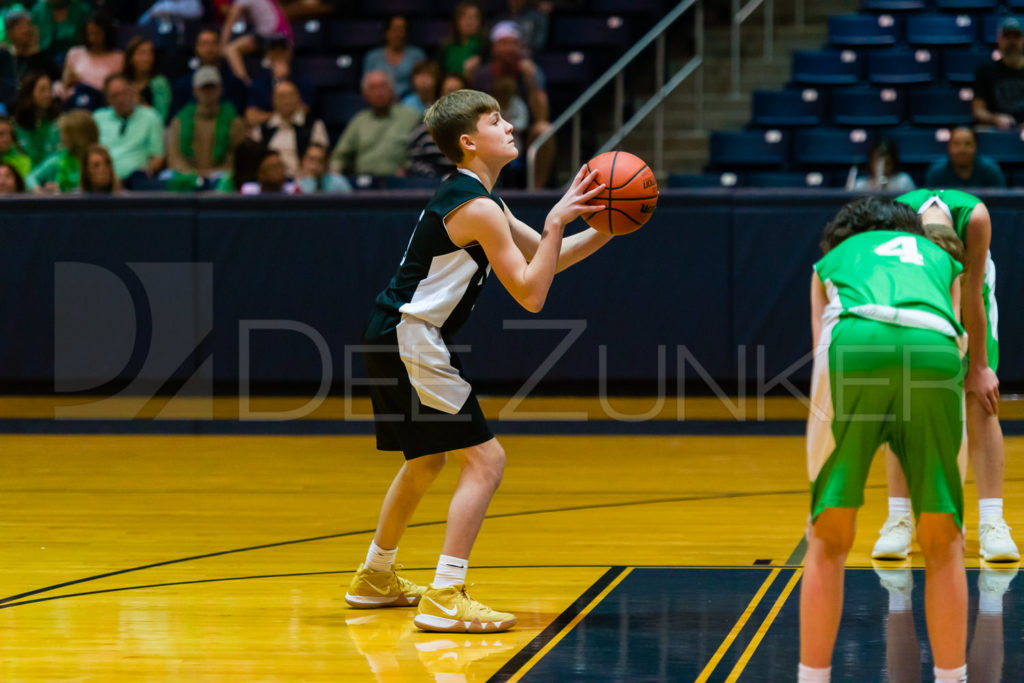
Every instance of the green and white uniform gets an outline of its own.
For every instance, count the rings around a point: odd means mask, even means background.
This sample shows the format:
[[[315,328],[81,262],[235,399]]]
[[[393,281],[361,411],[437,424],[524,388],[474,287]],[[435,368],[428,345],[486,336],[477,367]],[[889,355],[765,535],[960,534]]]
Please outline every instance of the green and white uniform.
[[[505,208],[498,196],[488,192],[474,173],[461,169],[445,178],[421,214],[398,269],[387,288],[377,296],[374,309],[363,335],[365,363],[370,376],[376,380],[370,387],[379,450],[402,450],[408,459],[477,445],[493,438],[472,387],[464,375],[450,338],[468,318],[491,269],[483,248],[478,243],[461,247],[451,241],[444,221],[455,209],[477,198],[485,198]]]
[[[953,228],[966,247],[968,226],[972,212],[981,200],[971,194],[957,190],[938,190],[920,189],[902,195],[894,200],[909,206],[920,214],[932,205],[936,205],[943,209],[951,219]],[[986,345],[988,364],[993,371],[997,370],[999,357],[998,336],[998,309],[995,296],[996,274],[995,266],[989,250],[986,261],[982,295],[987,324],[986,337]]]
[[[858,507],[863,504],[863,491],[873,454],[888,441],[907,475],[915,516],[923,512],[952,513],[958,526],[962,523],[963,501],[958,457],[963,431],[963,382],[962,355],[967,339],[953,311],[949,290],[963,268],[938,246],[923,237],[904,232],[876,231],[852,235],[814,265],[828,298],[815,357],[812,384],[812,402],[807,431],[808,474],[812,485],[812,517],[830,507]]]

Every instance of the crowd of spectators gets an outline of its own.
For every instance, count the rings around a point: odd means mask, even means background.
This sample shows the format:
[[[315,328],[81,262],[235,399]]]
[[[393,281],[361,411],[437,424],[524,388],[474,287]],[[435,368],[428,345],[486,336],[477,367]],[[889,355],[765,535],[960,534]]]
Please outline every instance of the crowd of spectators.
[[[405,17],[396,15],[381,23],[381,45],[362,56],[361,96],[365,107],[352,116],[343,128],[330,129],[318,115],[317,90],[310,75],[293,69],[294,39],[287,9],[275,0],[236,0],[221,6],[222,22],[211,21],[211,8],[195,0],[159,0],[139,18],[134,35],[118,27],[105,6],[91,7],[82,0],[35,0],[34,5],[5,4],[0,53],[0,195],[22,192],[115,194],[127,190],[218,191],[248,194],[349,192],[358,176],[440,177],[454,168],[436,147],[422,122],[423,113],[439,96],[466,86],[492,93],[515,128],[521,150],[551,125],[545,78],[533,58],[546,44],[551,3],[508,0],[504,13],[488,18],[474,0],[461,0],[453,11],[450,35],[433,55],[418,46]],[[153,33],[160,22],[194,26],[192,45],[169,45]],[[540,149],[537,159],[538,188],[547,185],[554,156],[553,139]],[[509,178],[524,179],[522,154]]]

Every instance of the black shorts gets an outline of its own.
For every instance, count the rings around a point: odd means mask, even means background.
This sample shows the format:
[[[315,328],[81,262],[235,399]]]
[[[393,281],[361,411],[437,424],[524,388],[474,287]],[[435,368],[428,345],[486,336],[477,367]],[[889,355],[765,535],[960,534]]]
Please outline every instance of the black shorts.
[[[378,450],[402,451],[407,459],[479,445],[493,438],[474,391],[463,375],[460,360],[436,328],[408,318],[398,325],[400,329],[378,334],[380,317],[375,314],[363,338],[363,359],[372,382],[370,389]]]

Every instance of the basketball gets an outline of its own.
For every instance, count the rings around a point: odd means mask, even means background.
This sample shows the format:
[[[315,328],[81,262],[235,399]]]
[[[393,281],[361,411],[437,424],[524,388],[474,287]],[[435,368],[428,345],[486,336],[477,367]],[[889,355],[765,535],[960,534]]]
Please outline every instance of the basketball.
[[[596,183],[608,186],[592,200],[591,204],[605,204],[607,209],[583,216],[589,226],[599,231],[614,235],[623,235],[634,231],[643,226],[653,213],[658,200],[658,187],[653,171],[642,159],[630,153],[621,151],[611,151],[596,156],[587,162],[587,173],[597,170]]]

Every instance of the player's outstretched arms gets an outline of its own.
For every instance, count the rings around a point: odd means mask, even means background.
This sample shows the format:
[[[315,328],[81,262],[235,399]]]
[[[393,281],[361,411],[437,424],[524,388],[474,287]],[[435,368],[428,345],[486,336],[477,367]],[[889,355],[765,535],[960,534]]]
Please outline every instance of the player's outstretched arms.
[[[988,366],[987,349],[987,324],[983,296],[986,266],[991,238],[991,218],[984,203],[979,203],[972,212],[967,229],[966,250],[966,271],[964,275],[962,298],[963,325],[968,335],[970,366],[965,380],[964,389],[966,395],[974,394],[989,414],[997,414],[999,399],[999,382],[995,372]]]
[[[546,230],[540,238],[533,258],[529,263],[514,241],[506,216],[500,207],[490,199],[478,198],[470,201],[453,211],[445,220],[449,235],[455,244],[463,247],[477,242],[482,247],[495,274],[501,283],[517,302],[527,310],[536,313],[542,309],[553,278],[562,236],[561,228]]]

